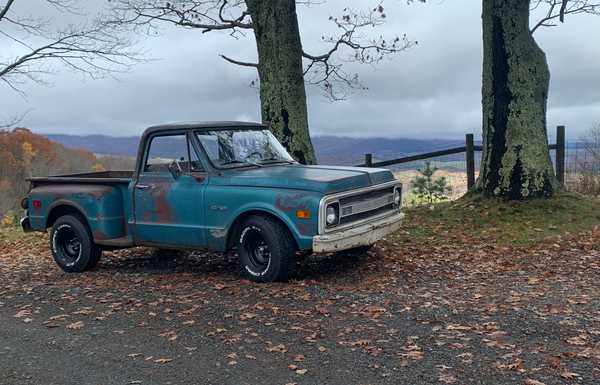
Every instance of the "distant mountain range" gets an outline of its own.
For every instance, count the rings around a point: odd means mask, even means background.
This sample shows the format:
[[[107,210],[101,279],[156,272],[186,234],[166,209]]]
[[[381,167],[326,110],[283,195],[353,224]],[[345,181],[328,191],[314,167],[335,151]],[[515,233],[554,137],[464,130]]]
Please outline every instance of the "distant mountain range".
[[[464,141],[456,140],[418,139],[360,138],[338,137],[332,136],[319,136],[311,138],[320,164],[352,165],[364,162],[364,153],[372,153],[374,160],[380,160],[398,158],[403,156],[439,150],[464,145]],[[103,154],[135,157],[137,152],[139,137],[135,136],[129,137],[116,137],[101,135],[89,135],[85,136],[56,134],[50,134],[45,136],[68,147],[85,149],[98,154]]]

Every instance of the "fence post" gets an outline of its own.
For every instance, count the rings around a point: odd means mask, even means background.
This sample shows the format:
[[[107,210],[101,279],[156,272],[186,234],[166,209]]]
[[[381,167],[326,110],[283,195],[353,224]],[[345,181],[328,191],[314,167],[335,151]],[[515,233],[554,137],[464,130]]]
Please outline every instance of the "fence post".
[[[475,184],[475,166],[474,143],[474,138],[473,134],[466,134],[466,157],[467,179],[467,185],[469,191]]]
[[[367,153],[366,155],[365,153],[365,166],[368,167],[372,167],[372,155],[371,153]]]
[[[558,125],[556,133],[556,146],[555,163],[556,175],[559,182],[564,186],[565,174],[565,125]]]

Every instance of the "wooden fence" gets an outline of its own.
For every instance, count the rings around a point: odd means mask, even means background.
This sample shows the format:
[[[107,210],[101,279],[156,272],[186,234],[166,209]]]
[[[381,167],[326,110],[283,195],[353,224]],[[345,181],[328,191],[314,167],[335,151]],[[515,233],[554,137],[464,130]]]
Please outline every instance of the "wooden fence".
[[[475,185],[475,151],[482,151],[482,146],[474,144],[474,138],[473,134],[466,134],[465,139],[465,146],[457,147],[426,153],[408,156],[396,159],[373,162],[373,156],[369,153],[365,154],[365,163],[356,166],[363,167],[384,167],[392,165],[401,164],[455,154],[465,153],[468,190]],[[556,151],[555,156],[555,171],[559,182],[564,185],[565,167],[565,126],[561,125],[556,127],[556,144],[550,144],[548,149]]]

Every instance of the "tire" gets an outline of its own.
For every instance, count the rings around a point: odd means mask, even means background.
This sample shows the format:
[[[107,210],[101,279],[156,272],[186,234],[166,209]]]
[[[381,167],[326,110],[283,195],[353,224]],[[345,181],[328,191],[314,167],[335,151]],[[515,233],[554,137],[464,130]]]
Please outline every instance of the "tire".
[[[294,239],[286,227],[278,222],[266,216],[252,216],[244,221],[237,232],[236,244],[239,257],[242,276],[254,282],[263,282],[286,281],[295,273],[295,254],[296,249]]]
[[[63,271],[71,273],[87,271],[92,269],[96,266],[100,259],[102,251],[93,241],[92,235],[85,222],[81,217],[72,215],[66,215],[57,219],[52,228],[50,235],[50,246],[53,257],[56,263]]]

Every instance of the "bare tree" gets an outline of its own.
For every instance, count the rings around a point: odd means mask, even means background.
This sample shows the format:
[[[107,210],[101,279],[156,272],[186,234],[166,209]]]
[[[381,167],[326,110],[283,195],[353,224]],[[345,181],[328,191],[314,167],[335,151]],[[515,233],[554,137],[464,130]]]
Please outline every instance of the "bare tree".
[[[388,55],[403,51],[413,44],[404,37],[385,39],[381,36],[374,38],[367,37],[365,32],[383,23],[386,17],[383,6],[379,3],[366,11],[358,12],[346,7],[340,17],[329,17],[340,33],[334,36],[322,36],[322,41],[331,46],[326,52],[318,54],[305,52],[302,46],[296,8],[297,4],[312,4],[312,1],[280,0],[276,1],[256,0],[114,0],[114,22],[120,25],[130,25],[145,32],[154,31],[162,23],[176,25],[183,28],[199,30],[203,33],[222,31],[236,38],[244,37],[250,30],[254,33],[258,60],[253,62],[221,54],[222,58],[232,64],[257,70],[260,90],[262,120],[300,162],[313,164],[316,160],[309,134],[306,102],[305,81],[320,86],[325,94],[333,100],[345,98],[351,88],[365,88],[359,81],[358,75],[344,70],[343,62],[376,63]]]
[[[597,4],[584,0],[482,0],[483,44],[484,52],[482,84],[483,130],[483,152],[480,173],[476,188],[487,196],[499,196],[510,199],[522,199],[531,197],[550,196],[559,188],[551,162],[548,144],[546,121],[548,92],[550,79],[550,72],[544,51],[539,47],[532,34],[537,28],[555,25],[555,21],[564,22],[566,14],[589,13],[595,14],[600,11]],[[542,6],[548,6],[546,16],[530,29],[530,11]]]
[[[12,55],[5,53],[0,57],[0,81],[18,93],[23,93],[20,87],[25,81],[44,83],[44,76],[51,72],[53,62],[60,63],[75,71],[84,73],[92,77],[102,76],[115,71],[123,71],[140,59],[137,54],[130,49],[131,41],[118,31],[115,25],[106,22],[99,18],[86,25],[71,25],[61,29],[51,28],[52,21],[33,14],[34,4],[29,0],[26,5],[23,0],[7,0],[0,8],[0,40],[3,46],[12,46],[17,53]],[[79,17],[75,0],[38,0],[36,5],[49,5],[62,14],[69,13]],[[16,11],[19,5],[29,11]]]

